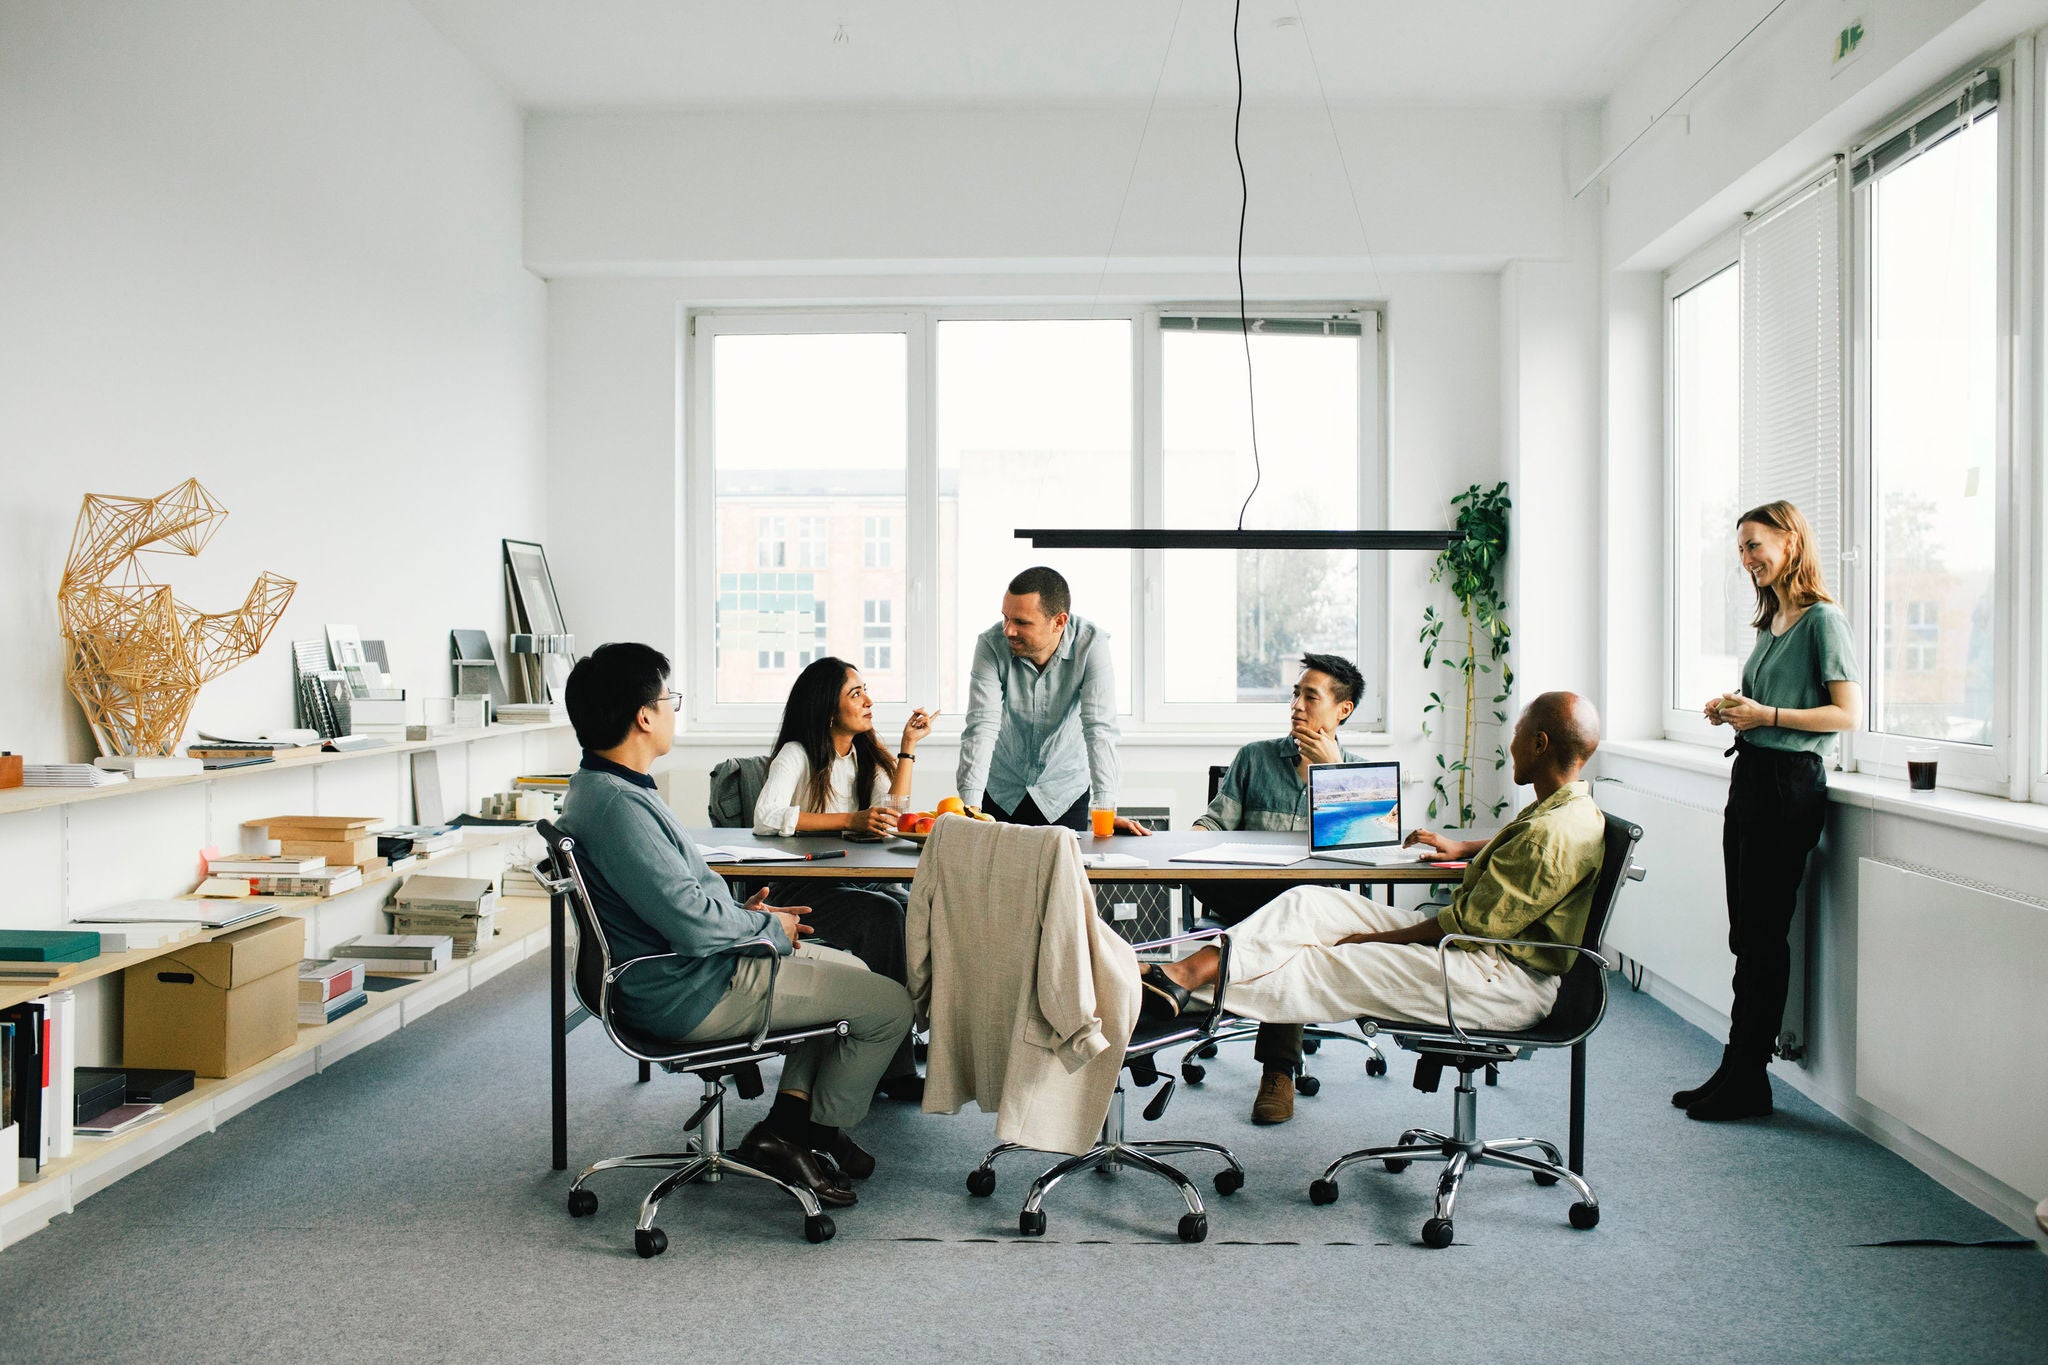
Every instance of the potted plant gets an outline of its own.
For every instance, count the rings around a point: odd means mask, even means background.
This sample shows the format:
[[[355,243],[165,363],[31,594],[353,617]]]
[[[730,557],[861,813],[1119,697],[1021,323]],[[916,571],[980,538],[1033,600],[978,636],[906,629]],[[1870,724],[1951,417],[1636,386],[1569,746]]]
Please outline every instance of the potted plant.
[[[1429,818],[1448,811],[1462,828],[1475,822],[1478,788],[1474,759],[1482,705],[1493,718],[1484,724],[1496,734],[1490,757],[1494,771],[1506,767],[1507,756],[1498,738],[1498,728],[1506,723],[1504,707],[1514,679],[1508,660],[1510,633],[1501,592],[1501,575],[1508,546],[1510,501],[1505,480],[1488,491],[1475,484],[1453,498],[1454,528],[1465,535],[1440,553],[1432,569],[1432,582],[1447,582],[1458,609],[1455,618],[1428,605],[1419,637],[1425,670],[1441,665],[1457,673],[1449,703],[1439,691],[1430,691],[1424,708],[1423,737],[1437,738],[1436,726],[1449,725],[1458,735],[1455,759],[1438,747]],[[1454,619],[1462,623],[1462,637],[1444,641],[1444,628]],[[1497,817],[1509,802],[1505,793],[1490,805],[1489,813]],[[1479,677],[1487,675],[1483,700]]]

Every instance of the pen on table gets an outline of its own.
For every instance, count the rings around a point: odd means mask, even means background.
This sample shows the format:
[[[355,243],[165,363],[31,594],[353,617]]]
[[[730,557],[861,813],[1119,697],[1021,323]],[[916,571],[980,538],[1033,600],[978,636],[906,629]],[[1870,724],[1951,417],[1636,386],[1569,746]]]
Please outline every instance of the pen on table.
[[[801,855],[801,860],[814,861],[841,858],[847,856],[845,850],[835,850],[829,851],[808,853]]]

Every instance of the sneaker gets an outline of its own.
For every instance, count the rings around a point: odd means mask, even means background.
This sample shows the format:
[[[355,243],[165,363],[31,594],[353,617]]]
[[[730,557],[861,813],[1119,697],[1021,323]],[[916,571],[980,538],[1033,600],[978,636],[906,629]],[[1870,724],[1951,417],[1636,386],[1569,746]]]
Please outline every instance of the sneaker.
[[[1287,1122],[1294,1116],[1295,1080],[1290,1074],[1268,1071],[1263,1074],[1251,1113],[1252,1123],[1260,1125],[1274,1125]]]

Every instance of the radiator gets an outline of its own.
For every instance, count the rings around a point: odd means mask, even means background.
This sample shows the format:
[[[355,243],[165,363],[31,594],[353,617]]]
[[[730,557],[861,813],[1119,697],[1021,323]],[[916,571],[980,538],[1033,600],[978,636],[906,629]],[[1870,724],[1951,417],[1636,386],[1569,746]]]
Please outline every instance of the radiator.
[[[2014,893],[1901,864],[1860,859],[1857,936],[1856,1087],[1858,1096],[2017,1190],[2031,1194],[2048,1189],[2048,1013],[2041,1006],[2048,993],[2048,906]]]
[[[1118,934],[1133,944],[1171,937],[1178,933],[1182,920],[1179,889],[1168,884],[1148,882],[1098,882],[1094,884],[1098,913]],[[1119,808],[1119,814],[1132,819],[1147,829],[1163,831],[1169,827],[1169,811],[1166,807],[1131,806]],[[1144,960],[1170,961],[1179,954],[1172,948],[1151,951],[1141,955]]]
[[[1602,779],[1594,789],[1600,808],[1639,824],[1644,832],[1635,857],[1648,873],[1647,881],[1619,898],[1605,934],[1605,944],[1725,1017],[1731,1009],[1734,959],[1727,946],[1728,922],[1721,848],[1722,812],[1667,797],[1618,780]],[[1806,899],[1804,890],[1789,933],[1792,952],[1790,986],[1778,1047],[1780,1055],[1795,1060],[1803,1055],[1806,1037]]]

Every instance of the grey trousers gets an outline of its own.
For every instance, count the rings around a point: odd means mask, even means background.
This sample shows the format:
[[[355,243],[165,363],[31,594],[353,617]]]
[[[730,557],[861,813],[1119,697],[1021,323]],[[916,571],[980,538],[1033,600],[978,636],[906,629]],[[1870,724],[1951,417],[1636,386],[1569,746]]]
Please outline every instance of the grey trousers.
[[[782,962],[776,976],[771,1021],[777,1029],[848,1020],[851,1032],[846,1038],[815,1038],[792,1049],[785,1063],[779,1089],[809,1095],[814,1123],[849,1128],[866,1116],[876,1087],[911,1024],[912,1007],[904,986],[874,973],[848,952],[802,943]],[[746,1036],[759,1027],[769,1006],[770,959],[763,957],[741,958],[725,994],[684,1041],[705,1041]]]

